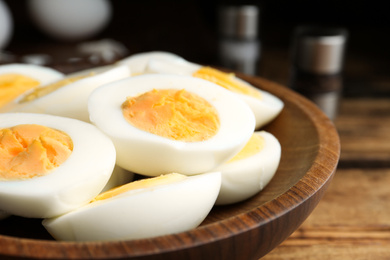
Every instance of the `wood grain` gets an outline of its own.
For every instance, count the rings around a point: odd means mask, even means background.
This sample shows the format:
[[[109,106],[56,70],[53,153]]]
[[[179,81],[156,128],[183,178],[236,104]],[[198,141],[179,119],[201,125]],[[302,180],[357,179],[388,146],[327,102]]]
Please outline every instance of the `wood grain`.
[[[278,247],[262,259],[268,260],[289,259],[341,259],[345,260],[360,259],[390,259],[390,194],[389,190],[390,176],[389,158],[390,150],[390,99],[382,98],[378,99],[360,98],[342,100],[338,118],[334,121],[339,132],[342,149],[339,166],[332,183],[318,206],[300,228]]]
[[[339,114],[335,121],[336,126],[341,138],[341,145],[342,149],[340,159],[340,167],[390,167],[390,99],[382,98],[371,99],[365,98],[356,98],[354,99],[345,99],[341,102]]]
[[[17,219],[15,224],[5,226],[4,222],[0,222],[0,257],[29,258],[74,259],[188,259],[257,259],[266,254],[282,242],[296,230],[310,214],[317,205],[331,181],[336,168],[340,153],[340,145],[338,135],[332,122],[313,104],[301,96],[277,84],[261,78],[243,77],[253,84],[278,96],[285,102],[285,107],[279,117],[264,129],[274,134],[279,140],[282,146],[282,157],[277,173],[269,185],[261,192],[252,198],[244,202],[229,206],[221,207],[215,207],[201,226],[188,232],[148,239],[130,241],[108,242],[59,242],[47,239],[44,233],[40,233],[38,224],[31,229],[27,228],[16,234],[11,231],[18,229],[18,221],[23,223],[24,219]]]
[[[388,186],[390,182],[390,169],[338,169],[328,190],[318,206],[300,228],[278,247],[262,259],[266,260],[289,259],[341,259],[345,260],[354,259],[390,259],[390,209],[389,205],[390,197]]]

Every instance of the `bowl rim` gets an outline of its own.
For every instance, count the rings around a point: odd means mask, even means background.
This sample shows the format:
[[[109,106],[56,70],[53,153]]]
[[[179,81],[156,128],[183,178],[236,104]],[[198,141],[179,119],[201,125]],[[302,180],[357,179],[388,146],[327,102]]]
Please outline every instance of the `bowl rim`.
[[[292,210],[292,207],[268,214],[268,218],[259,217],[265,214],[264,209],[277,208],[280,203],[287,200],[299,190],[305,190],[301,194],[300,201],[294,201],[295,207],[304,203],[312,197],[320,189],[330,181],[335,173],[340,155],[340,142],[338,133],[332,121],[313,103],[301,95],[282,85],[264,78],[245,75],[237,72],[237,76],[262,89],[271,93],[284,100],[290,100],[302,110],[312,122],[317,132],[319,140],[319,147],[313,163],[301,179],[285,192],[269,201],[245,212],[227,218],[219,221],[203,225],[189,231],[152,238],[133,240],[98,242],[73,242],[14,237],[0,234],[0,255],[18,257],[20,247],[26,248],[30,254],[22,257],[47,258],[47,250],[51,250],[49,257],[53,259],[65,259],[73,256],[64,254],[64,251],[70,250],[76,259],[91,259],[104,257],[109,258],[138,257],[165,253],[195,247],[225,239],[257,228]],[[246,222],[251,221],[251,225],[245,224],[236,229],[229,228],[235,222]],[[122,250],[111,252],[103,249],[111,246],[123,248]],[[325,170],[319,161],[327,160],[327,166]],[[164,243],[164,241],[177,241],[177,243]],[[98,249],[95,251],[89,250],[89,248]],[[168,247],[161,248],[161,244]],[[40,251],[39,248],[47,248]]]

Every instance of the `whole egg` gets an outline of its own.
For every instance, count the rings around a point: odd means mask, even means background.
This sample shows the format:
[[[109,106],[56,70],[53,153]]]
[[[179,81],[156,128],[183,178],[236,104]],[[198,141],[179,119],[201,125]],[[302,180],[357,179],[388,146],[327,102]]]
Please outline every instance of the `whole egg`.
[[[52,0],[48,1],[42,0],[31,0],[27,2],[27,10],[33,23],[46,34],[58,40],[67,41],[82,41],[91,38],[101,32],[109,23],[112,17],[113,10],[112,9],[111,2],[107,0],[85,0],[81,1],[77,0]]]

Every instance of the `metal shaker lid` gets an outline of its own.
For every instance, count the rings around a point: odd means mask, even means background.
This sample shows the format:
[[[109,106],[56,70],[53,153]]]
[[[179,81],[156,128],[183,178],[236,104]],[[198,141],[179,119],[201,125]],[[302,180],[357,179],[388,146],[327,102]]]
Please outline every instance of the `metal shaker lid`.
[[[295,66],[304,71],[311,73],[324,74],[337,73],[342,70],[344,53],[347,37],[347,31],[342,28],[307,27],[299,27],[295,30],[294,37],[294,45],[293,56]]]
[[[218,10],[218,27],[219,31],[222,36],[235,38],[242,39],[252,39],[256,38],[258,34],[259,10],[258,6],[252,5],[231,6],[220,6]]]

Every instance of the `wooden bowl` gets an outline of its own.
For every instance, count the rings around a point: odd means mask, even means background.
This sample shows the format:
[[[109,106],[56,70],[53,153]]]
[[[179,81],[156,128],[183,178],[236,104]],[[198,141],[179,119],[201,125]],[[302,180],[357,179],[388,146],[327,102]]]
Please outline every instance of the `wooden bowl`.
[[[0,258],[4,257],[30,259],[34,258],[67,259],[182,259],[190,260],[209,259],[259,259],[278,245],[300,226],[320,201],[334,174],[340,154],[339,137],[332,122],[312,103],[289,89],[264,79],[251,77],[239,74],[239,76],[256,86],[281,98],[285,103],[285,107],[280,116],[265,128],[279,139],[282,147],[282,155],[280,165],[275,176],[266,188],[251,199],[234,205],[215,207],[200,227],[187,232],[148,239],[114,242],[62,242],[54,241],[41,225],[41,220],[13,217],[0,221]]]

